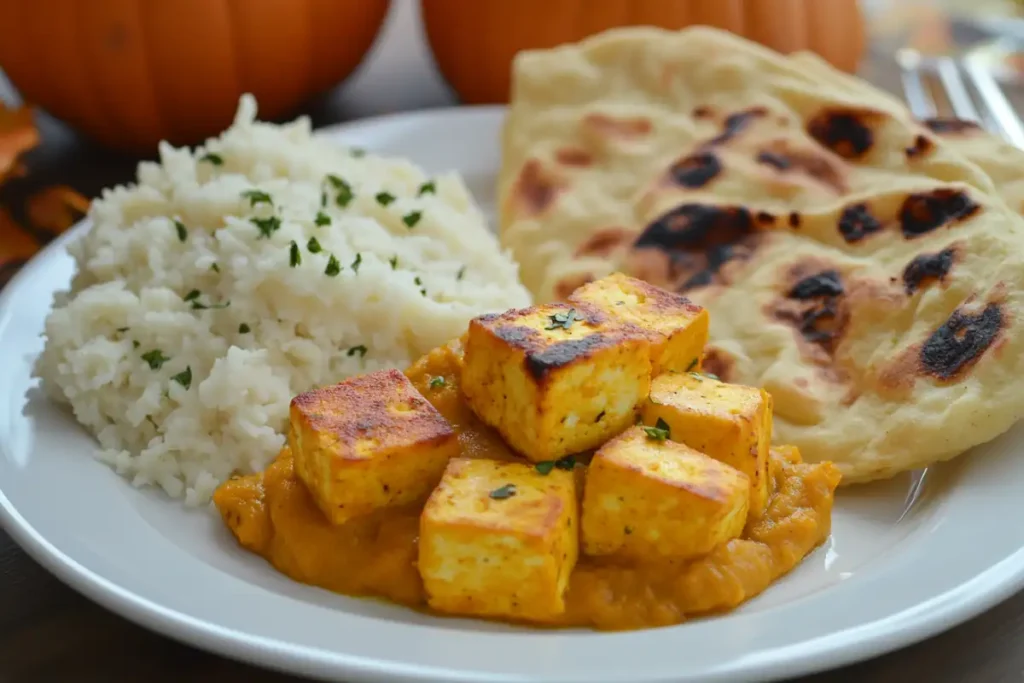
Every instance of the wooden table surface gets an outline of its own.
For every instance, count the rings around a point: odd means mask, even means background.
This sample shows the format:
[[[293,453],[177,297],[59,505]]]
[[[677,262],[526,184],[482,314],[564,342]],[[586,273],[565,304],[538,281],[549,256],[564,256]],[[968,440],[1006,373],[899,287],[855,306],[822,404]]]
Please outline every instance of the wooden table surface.
[[[8,536],[0,530],[0,683],[39,681],[204,681],[256,683],[294,679],[214,656],[151,633],[91,603],[57,581],[16,546]],[[985,683],[1024,681],[1024,596],[1023,592],[980,617],[920,644],[855,666],[801,679],[801,683],[833,683],[861,681],[896,682],[912,681]],[[452,105],[455,101],[434,70],[421,39],[414,11],[403,7],[392,15],[367,63],[348,84],[312,102],[306,111],[318,126],[388,111]],[[27,157],[30,174],[0,189],[0,202],[14,210],[32,191],[54,184],[68,184],[91,198],[103,187],[131,180],[137,160],[115,155],[89,144],[57,121],[42,115],[43,145]],[[891,61],[877,57],[866,64],[865,75],[890,90],[899,87]],[[9,100],[15,95],[0,76],[0,98]]]

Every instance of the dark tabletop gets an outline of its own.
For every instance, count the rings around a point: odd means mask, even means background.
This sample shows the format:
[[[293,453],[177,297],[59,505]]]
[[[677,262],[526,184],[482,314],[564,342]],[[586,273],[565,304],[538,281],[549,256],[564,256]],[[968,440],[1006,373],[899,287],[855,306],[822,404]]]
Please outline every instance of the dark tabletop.
[[[91,603],[57,581],[16,546],[7,535],[0,530],[0,683],[31,681],[214,681],[218,683],[284,681],[290,678],[257,669],[188,647],[143,629]],[[836,683],[850,681],[910,681],[992,683],[1024,680],[1024,592],[978,618],[918,645],[851,667],[799,680],[803,683]],[[318,126],[389,111],[451,105],[455,101],[433,68],[421,42],[407,39],[419,33],[410,16],[392,16],[369,60],[346,85],[316,99],[304,109]],[[43,114],[38,117],[44,143],[25,158],[29,173],[0,188],[0,204],[18,215],[26,198],[37,189],[63,183],[92,198],[104,187],[131,180],[138,160],[106,151],[82,139],[57,121]],[[865,75],[890,90],[899,87],[892,63],[885,59],[874,59],[865,68]],[[5,84],[0,73],[0,99],[16,102],[16,94]]]

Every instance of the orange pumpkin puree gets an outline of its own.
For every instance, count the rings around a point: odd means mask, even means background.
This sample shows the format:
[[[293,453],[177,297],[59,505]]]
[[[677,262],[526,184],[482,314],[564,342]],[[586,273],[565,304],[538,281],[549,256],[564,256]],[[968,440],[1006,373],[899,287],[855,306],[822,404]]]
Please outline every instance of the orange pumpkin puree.
[[[772,500],[762,517],[750,520],[741,538],[727,542],[699,560],[664,561],[636,566],[622,566],[581,555],[571,577],[566,597],[567,609],[555,626],[587,626],[609,630],[634,629],[679,623],[691,615],[728,610],[756,595],[795,566],[829,535],[834,491],[841,476],[831,463],[803,464],[796,450],[784,447],[772,450]],[[336,527],[326,520],[295,473],[290,452],[287,447],[265,472],[228,480],[215,492],[214,501],[228,527],[243,546],[267,559],[278,570],[296,580],[348,595],[380,597],[418,609],[429,610],[416,563],[420,506],[386,510]],[[452,424],[459,435],[463,457],[509,459],[516,457],[494,432],[480,423],[462,400],[458,385],[462,346],[455,341],[428,354],[406,372],[413,383]],[[430,379],[441,376],[446,380],[443,387],[429,387]]]

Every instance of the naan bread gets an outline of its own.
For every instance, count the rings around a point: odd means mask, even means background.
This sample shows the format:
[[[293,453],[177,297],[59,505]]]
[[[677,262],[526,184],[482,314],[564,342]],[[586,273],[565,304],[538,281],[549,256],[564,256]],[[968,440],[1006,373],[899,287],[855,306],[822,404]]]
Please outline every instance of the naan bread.
[[[553,50],[522,53],[515,62],[512,102],[503,136],[503,167],[499,183],[502,239],[520,261],[523,280],[540,301],[563,298],[578,285],[618,270],[684,293],[710,310],[712,327],[708,366],[729,381],[765,386],[776,400],[775,441],[798,445],[808,461],[836,461],[847,483],[880,478],[949,458],[1000,434],[1024,414],[1021,329],[1024,306],[1024,222],[1006,203],[1020,207],[1020,153],[959,124],[915,121],[899,102],[805,54],[787,58],[714,28],[680,30],[622,29]]]

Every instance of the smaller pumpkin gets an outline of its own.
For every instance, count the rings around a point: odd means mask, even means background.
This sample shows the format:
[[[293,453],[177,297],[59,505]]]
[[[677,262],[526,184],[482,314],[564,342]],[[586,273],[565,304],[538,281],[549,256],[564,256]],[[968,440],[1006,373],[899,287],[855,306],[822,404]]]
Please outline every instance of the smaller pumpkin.
[[[549,48],[619,26],[648,25],[678,30],[698,23],[726,29],[785,53],[810,49],[843,70],[855,72],[864,49],[864,24],[857,0],[520,0],[510,1],[422,0],[422,13],[427,36],[439,70],[466,104],[506,102],[509,95],[511,62],[517,52],[524,49]]]
[[[150,154],[161,139],[180,145],[198,143],[230,126],[241,93],[255,94],[263,118],[276,119],[292,114],[306,98],[339,82],[354,70],[371,46],[387,14],[390,0],[176,0],[169,2],[146,0],[51,0],[43,4],[24,1],[0,2],[0,66],[25,98],[110,147]]]

